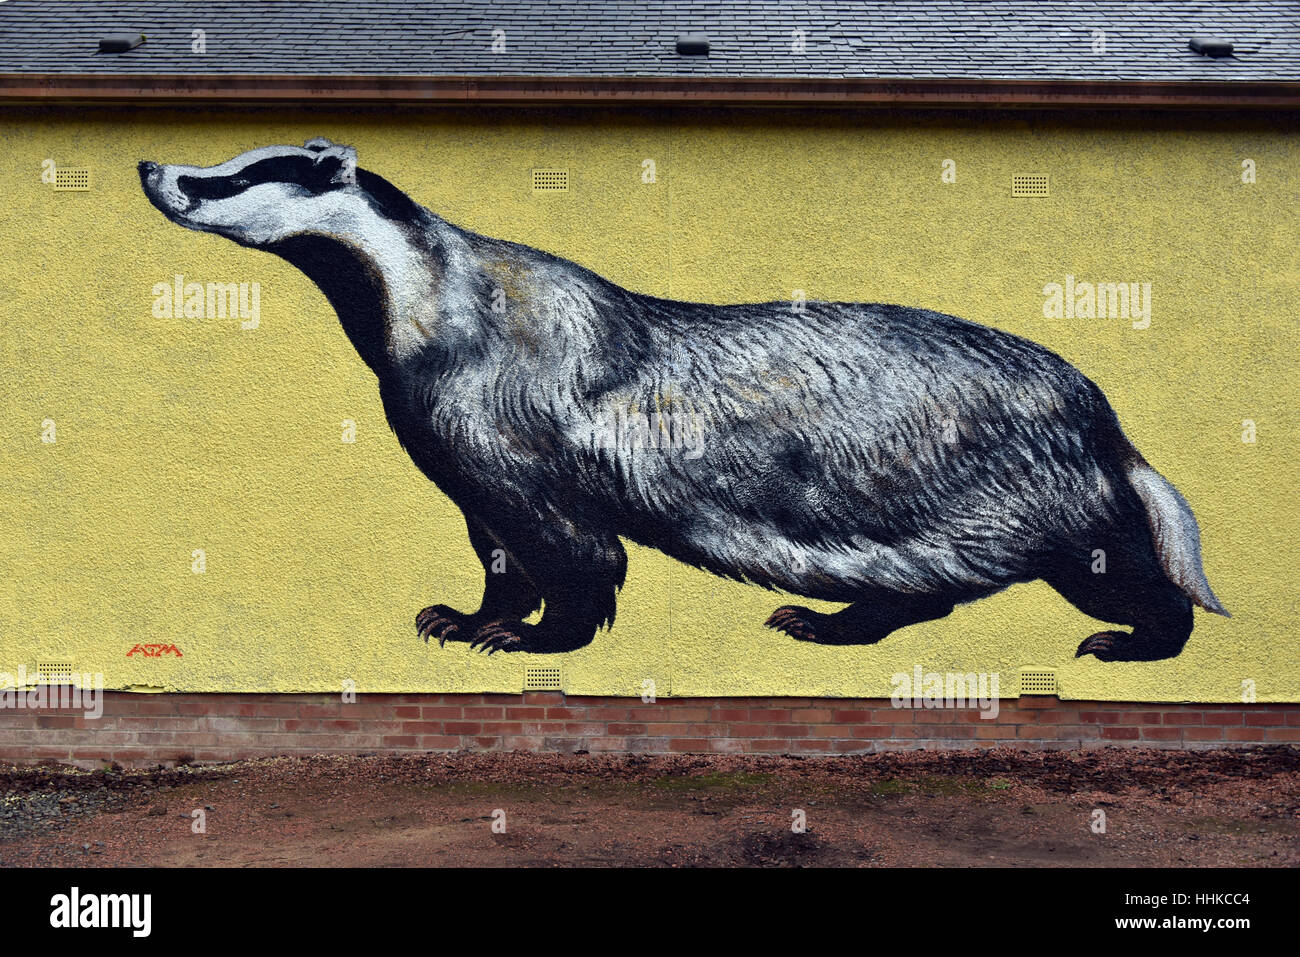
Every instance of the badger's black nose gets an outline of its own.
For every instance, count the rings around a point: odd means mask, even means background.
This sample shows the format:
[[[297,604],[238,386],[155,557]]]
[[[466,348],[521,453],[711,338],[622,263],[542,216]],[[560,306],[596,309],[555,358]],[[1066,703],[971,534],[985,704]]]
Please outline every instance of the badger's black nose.
[[[138,170],[141,176],[143,177],[147,176],[158,168],[158,164],[150,161],[141,161],[138,165]]]

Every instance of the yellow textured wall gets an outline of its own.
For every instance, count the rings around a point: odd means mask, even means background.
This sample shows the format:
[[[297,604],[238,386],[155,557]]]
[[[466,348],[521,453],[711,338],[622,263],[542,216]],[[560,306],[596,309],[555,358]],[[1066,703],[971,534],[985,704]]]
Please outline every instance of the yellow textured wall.
[[[525,664],[561,664],[570,694],[637,694],[648,676],[672,694],[889,695],[891,674],[910,670],[999,671],[1007,695],[1021,666],[1056,667],[1063,697],[1236,702],[1249,678],[1263,700],[1300,700],[1296,640],[1298,539],[1297,324],[1300,313],[1300,156],[1294,124],[1248,120],[804,113],[123,112],[72,110],[0,114],[2,208],[0,450],[0,671],[56,660],[105,675],[109,687],[144,685],[186,690],[335,690],[348,678],[362,691],[519,691]],[[805,645],[761,626],[784,596],[714,578],[634,545],[615,629],[566,656],[478,655],[463,645],[427,646],[414,636],[414,613],[437,600],[472,611],[482,580],[458,510],[416,471],[386,426],[374,382],[313,283],[279,259],[171,225],[144,199],[134,166],[139,159],[209,165],[265,143],[300,143],[319,134],[358,148],[359,160],[456,225],[552,251],[639,292],[719,303],[809,297],[932,307],[1029,337],[1066,357],[1105,390],[1134,443],[1191,501],[1202,527],[1206,573],[1233,619],[1202,614],[1181,656],[1147,665],[1072,658],[1077,642],[1100,627],[1041,583],[1018,587],[867,647]],[[152,287],[180,273],[189,281],[260,282],[261,327],[245,332],[236,320],[154,319]],[[1152,325],[1139,331],[1122,319],[1044,319],[1042,288],[1065,278],[1152,283]],[[57,192],[39,181],[42,160],[92,169],[90,192]],[[1050,198],[1013,199],[1009,179],[1019,171],[1050,174]],[[569,167],[568,194],[534,196],[531,168]],[[183,658],[126,657],[142,642],[176,643]],[[341,442],[342,419],[357,421],[356,444]],[[1242,160],[1255,160],[1258,182],[1241,183]],[[641,183],[643,159],[655,160],[658,182]],[[192,550],[206,551],[207,572],[191,573]],[[941,183],[943,160],[956,161],[957,183]],[[56,421],[57,443],[41,442],[45,419]],[[1245,419],[1257,423],[1258,441],[1242,442]]]

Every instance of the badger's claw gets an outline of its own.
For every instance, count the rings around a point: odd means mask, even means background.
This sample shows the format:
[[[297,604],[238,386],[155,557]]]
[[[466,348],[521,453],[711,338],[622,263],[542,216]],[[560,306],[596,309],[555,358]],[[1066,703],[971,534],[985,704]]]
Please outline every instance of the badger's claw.
[[[816,641],[816,628],[814,622],[818,614],[801,606],[782,606],[775,610],[765,622],[765,626],[784,632],[800,641]]]
[[[1075,658],[1089,654],[1093,654],[1098,660],[1103,661],[1121,660],[1123,644],[1131,637],[1127,632],[1108,631],[1096,633],[1083,640],[1078,647]]]
[[[416,617],[417,634],[427,643],[431,637],[437,638],[440,646],[444,646],[447,640],[466,640],[461,634],[461,626],[467,617],[444,605],[435,605],[424,608]]]
[[[499,651],[514,651],[525,650],[526,640],[520,632],[531,627],[522,623],[512,624],[502,621],[497,621],[485,625],[477,630],[470,641],[470,647],[491,655]]]

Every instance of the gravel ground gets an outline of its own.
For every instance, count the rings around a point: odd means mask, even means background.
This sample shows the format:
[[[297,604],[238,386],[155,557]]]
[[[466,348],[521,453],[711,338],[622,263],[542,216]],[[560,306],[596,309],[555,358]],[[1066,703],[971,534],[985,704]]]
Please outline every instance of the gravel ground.
[[[8,866],[329,866],[480,865],[493,866],[980,866],[1300,866],[1300,748],[1276,747],[1234,751],[1094,750],[1079,752],[906,752],[835,758],[437,753],[412,756],[315,756],[141,771],[0,767],[0,864]],[[1105,833],[1093,830],[1098,810],[1105,815]],[[806,818],[806,831],[791,830],[798,814]],[[204,829],[195,833],[195,811]]]

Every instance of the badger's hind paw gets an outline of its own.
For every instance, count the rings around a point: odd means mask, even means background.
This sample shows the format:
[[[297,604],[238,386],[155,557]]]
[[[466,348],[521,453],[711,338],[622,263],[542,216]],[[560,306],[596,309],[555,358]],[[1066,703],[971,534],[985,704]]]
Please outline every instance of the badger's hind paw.
[[[825,619],[825,616],[801,606],[782,606],[775,610],[765,622],[765,626],[784,632],[797,640],[813,642],[818,641],[817,633],[819,620]]]
[[[1082,657],[1091,654],[1101,661],[1133,660],[1125,652],[1125,645],[1131,640],[1132,636],[1128,632],[1110,631],[1096,633],[1083,640],[1078,647],[1075,657]]]
[[[444,605],[435,605],[424,608],[416,617],[417,634],[427,643],[431,637],[436,638],[441,647],[449,640],[470,640],[463,627],[469,617]]]
[[[1090,636],[1079,645],[1076,657],[1092,654],[1101,662],[1142,662],[1162,660],[1177,656],[1182,651],[1187,635],[1175,631],[1171,633],[1154,632],[1140,626],[1132,633],[1117,631],[1100,632]]]

